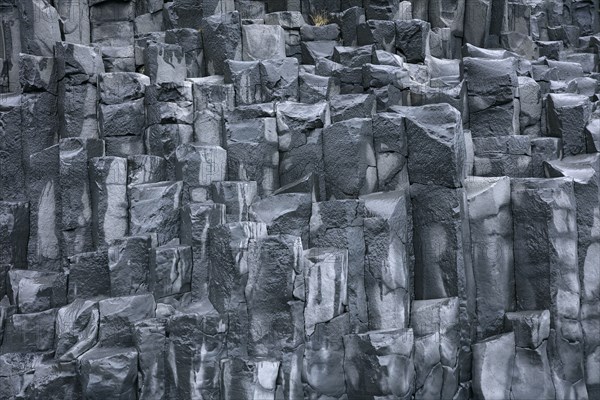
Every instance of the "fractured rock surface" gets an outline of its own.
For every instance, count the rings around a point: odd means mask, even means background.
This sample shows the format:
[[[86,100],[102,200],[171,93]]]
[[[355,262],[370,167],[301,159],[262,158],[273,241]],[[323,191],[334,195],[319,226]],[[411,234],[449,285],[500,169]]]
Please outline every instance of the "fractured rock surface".
[[[320,400],[467,399],[555,400],[600,398],[600,21],[598,0],[0,0],[0,399]]]

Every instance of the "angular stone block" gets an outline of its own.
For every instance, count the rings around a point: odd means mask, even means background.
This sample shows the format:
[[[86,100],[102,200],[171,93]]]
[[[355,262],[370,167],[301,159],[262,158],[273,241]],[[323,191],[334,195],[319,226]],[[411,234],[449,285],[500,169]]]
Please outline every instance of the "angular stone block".
[[[404,124],[404,117],[395,113],[379,113],[373,116],[372,130],[373,128],[373,142],[377,165],[378,185],[379,190],[385,191],[399,189],[405,185],[408,181],[407,159],[408,153],[407,135]]]
[[[197,29],[185,28],[181,28],[177,29],[170,29],[165,32],[165,42],[169,44],[176,44],[182,47],[185,59],[186,67],[187,77],[200,77],[205,75],[204,54],[202,35]]]
[[[547,120],[547,136],[562,138],[563,152],[565,156],[577,155],[585,152],[586,148],[584,130],[591,111],[591,105],[589,100],[585,95],[563,94],[555,94],[553,93],[548,95],[546,112]]]
[[[55,43],[61,41],[61,32],[59,26],[59,15],[56,9],[50,3],[45,0],[26,0],[17,3],[19,14],[21,37],[21,51],[26,54],[48,57],[52,57],[54,53],[54,47]]]
[[[193,144],[184,144],[177,147],[175,152],[176,164],[175,177],[184,183],[184,198],[194,202],[200,202],[210,200],[210,187],[213,182],[219,182],[225,180],[227,172],[227,152],[222,148],[218,146]]]
[[[28,353],[48,351],[54,349],[56,309],[48,309],[50,310],[35,313],[21,314],[14,314],[6,319],[5,326],[4,340],[0,349],[1,353],[16,352]]]
[[[377,175],[375,155],[373,149],[373,140],[371,119],[363,118],[355,118],[335,123],[325,128],[323,132],[323,149],[325,169],[325,176],[327,187],[327,196],[334,199],[355,198],[359,195],[366,194],[373,192],[377,186]]]
[[[342,95],[332,96],[330,100],[331,120],[333,123],[355,118],[372,118],[376,111],[375,96],[368,94],[340,94]]]
[[[395,44],[396,48],[401,54],[405,56],[407,62],[414,63],[423,62],[429,54],[429,38],[431,26],[430,26],[429,22],[417,19],[410,20],[396,20],[396,33]]]
[[[33,313],[40,312],[59,307],[66,304],[67,285],[67,276],[61,272],[44,272],[12,269],[8,274],[12,303],[18,307],[17,309],[20,314]]]
[[[156,262],[153,279],[154,293],[155,297],[159,299],[163,297],[181,294],[191,291],[192,265],[192,252],[190,246],[183,246],[167,245],[156,248]]]
[[[136,155],[127,157],[128,169],[128,176],[127,181],[128,185],[132,185],[146,183],[155,183],[167,180],[166,179],[166,161],[163,157],[148,155]]]
[[[396,35],[396,26],[394,20],[370,19],[369,20],[364,23],[359,25],[357,33],[358,41],[359,46],[370,44],[375,44],[377,48],[394,54],[396,49],[395,43]]]
[[[505,398],[510,395],[514,364],[515,360],[515,338],[513,332],[493,337],[477,343],[473,345],[473,391],[478,398],[485,399],[490,399]]]
[[[145,53],[145,73],[149,76],[152,83],[180,82],[186,79],[187,71],[183,51],[181,46],[169,44],[153,43],[147,46]]]
[[[349,396],[366,397],[391,397],[399,399],[411,399],[414,392],[414,380],[415,374],[412,356],[414,339],[412,329],[398,329],[394,330],[372,331],[361,334],[353,334],[344,336],[344,366],[347,388]]]
[[[152,275],[151,264],[152,240],[150,236],[131,236],[114,240],[108,248],[108,259],[110,282],[110,292],[112,297],[135,295],[150,292],[152,288]]]
[[[257,195],[257,186],[255,181],[224,181],[212,183],[211,192],[212,200],[216,203],[225,204],[226,208],[226,222],[237,222],[248,221],[248,215],[250,207]]]
[[[263,96],[264,101],[271,101],[296,100],[298,97],[298,87],[299,65],[297,58],[284,58],[268,60],[262,60],[260,64],[260,71]]]
[[[165,395],[166,361],[164,356],[167,342],[166,334],[167,320],[158,318],[138,322],[134,326],[134,344],[138,354],[138,384],[139,396],[143,398],[157,396],[159,399]]]
[[[141,294],[143,295],[120,297],[114,297],[98,301],[100,317],[98,339],[100,347],[118,346],[116,347],[129,346],[133,344],[133,335],[135,328],[135,323],[147,319],[155,317],[156,304],[154,298],[151,294]]]
[[[276,397],[277,379],[280,367],[280,362],[273,359],[263,358],[250,359],[236,358],[228,358],[221,361],[221,392],[224,400],[246,400],[255,399],[274,400]]]
[[[115,136],[142,136],[146,125],[146,118],[143,99],[138,99],[133,101],[127,101],[122,103],[105,105],[101,103],[98,112],[98,117],[99,131],[102,137]]]
[[[410,183],[415,183],[441,185],[451,188],[461,187],[466,174],[465,170],[466,148],[460,113],[454,108],[447,104],[416,107],[400,107],[393,109],[405,116],[405,124],[408,147],[408,167]]]
[[[19,73],[20,82],[23,92],[45,91],[55,95],[57,94],[58,65],[55,63],[54,58],[50,57],[35,56],[27,54],[21,54],[18,61],[20,70]]]
[[[251,25],[242,25],[242,59],[246,61],[277,59],[285,58],[286,56],[284,29],[281,26],[275,25],[253,24]]]
[[[192,143],[194,140],[193,126],[184,124],[156,124],[147,128],[144,135],[144,143],[148,154],[164,157],[167,162],[167,179],[175,179],[176,161],[176,150],[179,145],[183,144]]]
[[[96,344],[99,324],[99,312],[97,302],[88,300],[77,299],[68,305],[59,309],[57,313],[56,324],[56,351],[55,356],[59,361],[63,362],[76,359],[89,350]]]
[[[263,99],[259,63],[258,61],[242,61],[226,60],[224,68],[224,78],[226,83],[234,84],[235,90],[235,102],[236,106],[257,103],[262,103]]]
[[[146,86],[150,85],[150,77],[138,73],[116,72],[114,73],[101,73],[98,78],[99,100],[105,104],[117,104],[142,98],[144,97]]]
[[[2,171],[0,175],[0,197],[4,200],[26,200],[25,187],[28,182],[26,181],[25,172],[29,163],[29,158],[25,155],[24,148],[21,117],[22,103],[22,96],[17,94],[9,95],[3,94],[2,106],[0,110],[0,167]]]
[[[78,254],[68,258],[69,265],[68,266],[69,273],[68,288],[68,301],[72,302],[76,299],[89,299],[100,296],[109,296],[111,291],[110,288],[110,278],[108,260],[106,251],[93,252]]]
[[[136,350],[132,348],[117,349],[108,347],[97,347],[83,355],[79,361],[80,365],[80,377],[83,391],[85,398],[94,399],[118,398],[125,400],[132,400],[137,398],[137,376],[138,354]]]

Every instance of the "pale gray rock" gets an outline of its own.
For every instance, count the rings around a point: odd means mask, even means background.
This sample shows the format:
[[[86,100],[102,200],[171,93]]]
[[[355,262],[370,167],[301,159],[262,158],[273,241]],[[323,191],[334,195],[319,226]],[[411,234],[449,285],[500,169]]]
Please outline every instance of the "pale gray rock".
[[[144,99],[138,99],[133,101],[129,101],[117,104],[108,104],[110,105],[100,104],[98,112],[98,126],[101,137],[118,136],[142,136],[146,125],[145,120]]]
[[[303,64],[307,64],[312,65],[316,64],[317,60],[321,58],[331,59],[334,53],[334,49],[337,45],[337,41],[333,40],[317,40],[315,41],[305,41],[301,42],[301,48],[302,60]]]
[[[242,60],[249,61],[275,59],[286,58],[285,37],[284,29],[281,26],[272,24],[267,25],[263,24],[253,24],[251,25],[242,25]]]
[[[107,104],[117,104],[142,98],[144,97],[146,86],[150,85],[150,78],[145,75],[137,73],[117,72],[113,73],[99,73],[98,80],[99,98],[102,103]]]
[[[24,388],[23,392],[19,394],[25,398],[42,398],[52,400],[58,400],[66,398],[81,398],[81,389],[80,385],[77,365],[76,361],[65,362],[47,361],[36,366],[35,370],[29,378],[27,384]]]
[[[347,249],[348,253],[348,307],[350,318],[350,329],[354,332],[366,329],[368,320],[364,279],[365,270],[364,265],[365,247],[363,221],[366,213],[363,200],[338,200],[332,201],[313,203],[313,210],[310,222],[310,247]]]
[[[156,304],[154,298],[151,294],[142,294],[142,295],[119,297],[114,297],[98,301],[100,317],[99,324],[98,342],[100,347],[108,348],[113,347],[125,347],[133,345],[133,336],[136,322],[155,317]]]
[[[0,197],[4,200],[27,200],[25,189],[27,182],[25,175],[25,171],[29,164],[29,158],[25,155],[21,122],[22,96],[18,94],[7,95],[3,93],[3,100],[0,104],[0,167],[3,171],[0,175]]]
[[[544,166],[544,162],[561,159],[562,155],[562,146],[561,139],[555,138],[540,137],[540,138],[531,138],[531,171],[532,177],[536,177],[538,178],[545,177]]]
[[[405,117],[405,125],[408,148],[408,166],[410,183],[441,185],[451,188],[461,187],[466,174],[465,167],[466,151],[465,142],[460,113],[454,108],[447,104],[440,104],[417,107],[400,107],[392,109]]]
[[[54,44],[61,41],[61,34],[59,26],[59,15],[56,9],[46,0],[25,0],[17,3],[19,13],[19,17],[21,37],[21,51],[24,53],[39,56],[52,57],[54,53]]]
[[[226,59],[237,60],[242,60],[242,31],[240,21],[240,16],[237,11],[233,11],[210,16],[202,19],[201,27],[202,31],[204,51],[207,62],[206,67],[206,72],[210,75],[222,75],[224,70],[224,63]]]
[[[358,45],[361,46],[371,44],[375,44],[377,49],[386,51],[391,53],[395,53],[396,27],[394,20],[370,19],[364,23],[359,25],[357,29]],[[367,7],[367,13],[370,11]]]
[[[369,94],[341,94],[330,98],[331,120],[333,123],[348,120],[354,118],[372,118],[376,111],[376,105],[374,96]]]
[[[327,186],[327,195],[329,199],[355,198],[359,195],[372,193],[377,186],[377,175],[375,155],[373,149],[373,139],[371,119],[363,118],[354,118],[329,125],[323,130],[323,149],[325,169],[325,178]]]
[[[355,47],[341,46],[335,46],[332,61],[333,61],[349,68],[357,68],[362,66],[367,63],[371,64],[374,50],[374,45],[366,45],[364,46]]]
[[[55,357],[61,362],[73,360],[78,358],[93,347],[97,342],[97,338],[99,323],[99,311],[97,301],[77,299],[58,310],[56,320],[56,348]]]
[[[183,51],[181,46],[171,44],[153,43],[148,45],[145,51],[145,73],[149,76],[152,83],[180,82],[186,79],[187,71]]]
[[[77,299],[89,299],[101,296],[110,296],[110,276],[109,271],[108,256],[106,251],[93,252],[78,254],[68,258],[68,269],[69,273],[68,286],[68,301],[70,303]]]
[[[313,336],[319,325],[326,323],[330,323],[343,313],[347,304],[348,268],[348,251],[334,248],[313,248],[304,251],[304,282],[305,292],[304,327],[306,336],[317,340],[319,333]]]
[[[208,298],[208,280],[209,264],[210,260],[209,255],[209,228],[220,225],[225,223],[225,205],[205,202],[207,203],[191,203],[183,207],[181,214],[181,229],[180,236],[182,244],[191,246],[193,263],[191,279],[191,289],[193,299],[202,300]]]
[[[67,292],[67,276],[61,272],[45,272],[14,269],[8,272],[9,293],[11,296],[12,304],[16,305],[18,313],[23,314],[40,312],[63,306],[67,300],[66,296]]]
[[[184,53],[186,66],[187,76],[191,78],[205,76],[204,53],[202,34],[198,30],[189,28],[180,28],[178,29],[170,29],[165,32],[165,42],[169,44],[176,44],[182,47]]]
[[[509,177],[489,178],[470,177],[465,183],[468,205],[468,213],[473,262],[473,270],[476,292],[476,302],[477,338],[482,339],[502,333],[504,314],[514,309],[514,288],[513,229],[510,199],[510,181]]]
[[[510,397],[515,357],[515,337],[512,332],[492,337],[473,345],[473,391],[476,396],[481,399],[494,399]]]
[[[55,6],[61,19],[62,28],[66,42],[85,45],[90,43],[91,38],[89,12],[89,0],[84,0],[79,2],[75,2],[68,0],[60,0],[55,3]]]
[[[225,84],[223,76],[210,76],[202,78],[193,78],[187,80],[192,82],[195,111],[202,111],[208,109],[222,115],[225,111],[232,111],[235,106],[235,93],[233,84]],[[200,138],[199,132],[195,133]]]
[[[145,132],[144,137],[144,145],[148,154],[162,157],[166,159],[166,169],[167,179],[175,179],[176,175],[176,150],[180,145],[194,142],[194,130],[191,125],[183,124],[156,124],[148,127]]]
[[[133,348],[127,348],[121,349],[96,347],[83,355],[79,360],[80,376],[83,393],[86,399],[96,399],[117,398],[125,400],[132,400],[137,398],[137,380],[138,352]]]
[[[540,136],[541,132],[542,101],[541,94],[541,87],[533,78],[522,76],[518,76],[519,90],[519,94],[520,112],[519,116],[520,126],[520,135]]]
[[[340,26],[334,23],[329,23],[329,24],[318,26],[306,24],[300,27],[300,31],[301,37],[303,42],[316,41],[335,41],[339,38],[340,34]]]
[[[506,325],[513,330],[515,337],[515,343],[516,347],[533,349],[538,348],[543,342],[547,340],[550,333],[550,313],[547,309],[542,311],[523,311],[506,313]]]
[[[46,91],[54,95],[58,94],[57,93],[58,66],[53,57],[45,57],[26,54],[21,54],[18,61],[20,70],[19,73],[20,84],[24,93],[25,92]]]
[[[116,157],[100,157],[89,159],[89,172],[92,213],[92,235],[96,249],[105,249],[114,240],[126,235],[128,231],[128,208],[127,185],[127,159]]]
[[[152,240],[150,236],[131,236],[117,239],[112,242],[108,248],[108,261],[110,281],[110,293],[112,297],[133,295],[151,292],[152,286],[152,273],[151,264]]]

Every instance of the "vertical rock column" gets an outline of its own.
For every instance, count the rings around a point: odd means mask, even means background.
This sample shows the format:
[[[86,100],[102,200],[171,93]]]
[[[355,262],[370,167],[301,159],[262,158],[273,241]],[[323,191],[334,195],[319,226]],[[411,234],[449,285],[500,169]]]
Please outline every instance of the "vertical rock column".
[[[146,88],[150,83],[149,77],[138,73],[114,72],[114,73],[101,73],[98,78],[99,99],[98,110],[98,123],[101,137],[106,141],[106,155],[111,156],[126,157],[132,155],[145,154],[143,138],[145,123],[144,95]]]
[[[581,322],[584,338],[584,343],[586,383],[590,399],[600,394],[600,340],[596,334],[600,328],[600,301],[597,296],[600,291],[599,271],[600,267],[600,154],[591,154],[570,157],[566,157],[561,160],[550,161],[546,165],[547,174],[551,177],[572,177],[577,208],[578,246],[578,254],[579,276],[581,287]]]
[[[25,166],[30,164],[29,156],[25,156],[23,144],[21,121],[21,95],[16,94],[10,95],[2,93],[2,100],[0,103],[0,170],[3,172],[0,175],[0,199],[7,200],[26,200],[28,196],[26,192],[27,177],[25,175]]]
[[[55,55],[59,77],[58,92],[59,132],[61,138],[70,137],[99,138],[98,123],[98,89],[97,85],[98,75],[105,72],[99,48],[64,42],[58,42],[55,49]]]
[[[468,214],[470,229],[476,297],[476,333],[479,340],[502,332],[505,313],[515,309],[513,242],[513,226],[510,205],[510,179],[506,177],[496,178],[480,178],[472,177],[465,181],[468,204]]]
[[[313,209],[310,221],[310,247],[347,249],[348,253],[348,279],[347,290],[351,332],[363,332],[367,330],[368,322],[367,299],[365,289],[365,251],[364,228],[365,206],[364,202],[359,200],[340,200],[317,203],[313,203]]]
[[[0,201],[0,296],[4,296],[7,292],[6,284],[8,271],[13,268],[24,269],[27,267],[27,250],[29,238],[29,204],[26,202],[10,202]]]
[[[548,348],[553,381],[558,398],[569,398],[587,395],[584,377],[584,357],[583,335],[580,320],[580,281],[577,257],[577,231],[576,202],[572,178],[540,179],[532,178],[512,180],[511,196],[513,213],[515,272],[517,310],[550,310],[551,321]]]
[[[226,139],[224,133],[224,113],[232,111],[235,106],[235,92],[233,84],[225,84],[222,76],[210,76],[205,78],[199,78],[187,79],[192,82],[194,103],[194,141],[203,144],[222,146],[226,145]]]
[[[92,208],[92,202],[90,190],[90,181],[88,171],[88,164],[90,159],[104,156],[104,144],[102,140],[96,139],[69,138],[60,140],[60,181],[62,212],[61,217],[63,256],[69,256],[80,253],[88,252],[94,249],[93,237]]]

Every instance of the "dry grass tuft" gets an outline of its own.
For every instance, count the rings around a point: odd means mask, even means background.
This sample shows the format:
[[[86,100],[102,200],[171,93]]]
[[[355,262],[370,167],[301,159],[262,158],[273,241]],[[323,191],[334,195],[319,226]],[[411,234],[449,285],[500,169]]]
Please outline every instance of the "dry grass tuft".
[[[314,26],[323,26],[329,24],[330,20],[329,21],[329,16],[326,10],[321,10],[310,15],[310,17]]]

